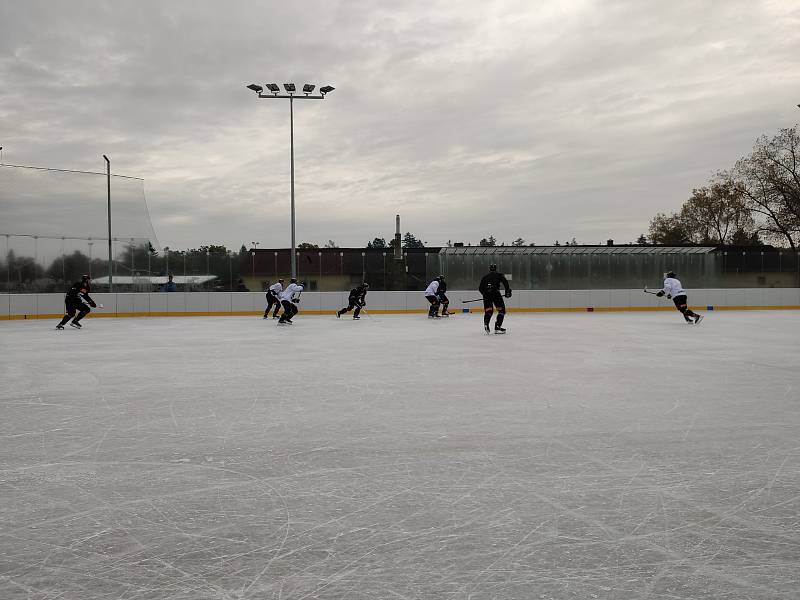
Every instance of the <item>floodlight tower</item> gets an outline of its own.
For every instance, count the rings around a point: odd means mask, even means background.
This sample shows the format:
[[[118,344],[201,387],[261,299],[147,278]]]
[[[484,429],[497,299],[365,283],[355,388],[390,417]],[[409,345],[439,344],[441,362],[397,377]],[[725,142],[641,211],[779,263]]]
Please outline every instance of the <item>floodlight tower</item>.
[[[286,94],[281,94],[280,87],[275,83],[267,83],[266,87],[270,93],[264,95],[263,87],[257,84],[251,84],[246,87],[256,93],[258,98],[265,99],[288,99],[290,107],[290,165],[291,223],[291,277],[296,278],[297,274],[295,225],[294,159],[293,126],[293,99],[309,99],[324,100],[327,94],[336,89],[330,85],[319,88],[319,95],[312,95],[316,85],[306,83],[303,87],[303,95],[296,95],[296,88],[294,83],[283,83]]]
[[[103,157],[105,161],[106,165],[107,191],[107,210],[108,232],[108,261],[109,293],[113,293],[113,269],[112,246],[112,232],[111,209],[111,187],[110,160],[104,153]]]

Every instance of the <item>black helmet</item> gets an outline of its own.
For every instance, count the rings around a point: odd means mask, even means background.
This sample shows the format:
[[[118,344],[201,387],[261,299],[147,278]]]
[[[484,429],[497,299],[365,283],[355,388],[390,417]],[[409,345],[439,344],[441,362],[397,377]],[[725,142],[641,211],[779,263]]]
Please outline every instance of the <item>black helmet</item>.
[[[278,283],[284,283],[284,279],[280,278],[276,281],[278,281]]]
[[[436,281],[437,280],[441,282],[443,282],[445,281],[445,277],[442,275],[440,275],[436,277]]]
[[[369,284],[367,282],[363,282],[360,286],[366,289],[369,288]]]
[[[497,271],[497,265],[493,263],[494,264],[490,264],[489,269],[491,271]]]
[[[674,272],[670,270],[670,271],[665,272],[664,275],[665,278],[676,278],[676,276],[675,272]]]
[[[84,274],[81,276],[81,280],[84,281],[86,281],[91,279],[90,275],[86,274]]]
[[[290,279],[290,283],[297,283],[297,279],[293,277]]]

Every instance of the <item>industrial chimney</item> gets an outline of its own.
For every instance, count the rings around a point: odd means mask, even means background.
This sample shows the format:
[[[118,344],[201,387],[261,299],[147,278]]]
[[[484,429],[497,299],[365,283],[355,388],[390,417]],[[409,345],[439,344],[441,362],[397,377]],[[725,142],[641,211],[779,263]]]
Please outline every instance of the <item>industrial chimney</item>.
[[[400,216],[396,214],[396,228],[394,250],[394,259],[399,261],[402,260],[401,234],[400,231]]]

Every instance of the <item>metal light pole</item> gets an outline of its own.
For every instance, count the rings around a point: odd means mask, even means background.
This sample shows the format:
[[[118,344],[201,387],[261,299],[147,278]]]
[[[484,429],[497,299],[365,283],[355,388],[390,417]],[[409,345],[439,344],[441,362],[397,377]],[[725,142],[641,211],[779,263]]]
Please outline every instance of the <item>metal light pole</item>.
[[[112,268],[113,264],[112,259],[112,236],[111,213],[111,199],[110,160],[106,155],[102,155],[106,162],[107,186],[107,208],[108,230],[108,263],[109,285],[109,293],[113,293],[113,279]]]
[[[290,162],[291,234],[291,278],[297,278],[296,240],[295,233],[295,208],[294,175],[294,153],[293,130],[293,99],[311,99],[324,100],[327,94],[335,89],[331,86],[324,86],[319,89],[319,95],[311,95],[316,86],[312,84],[304,84],[303,89],[303,96],[295,95],[296,88],[294,83],[283,83],[286,95],[281,95],[279,86],[275,83],[265,84],[271,94],[263,94],[263,87],[254,83],[245,87],[257,93],[258,98],[267,99],[288,99],[290,106]]]

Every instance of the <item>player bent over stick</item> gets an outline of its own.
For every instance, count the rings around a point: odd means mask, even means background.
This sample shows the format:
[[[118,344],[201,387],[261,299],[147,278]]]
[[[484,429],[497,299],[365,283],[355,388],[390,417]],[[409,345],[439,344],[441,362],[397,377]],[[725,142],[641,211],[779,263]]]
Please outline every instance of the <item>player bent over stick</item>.
[[[90,275],[83,275],[81,281],[75,283],[70,287],[65,296],[65,303],[66,313],[55,329],[63,330],[66,323],[72,318],[70,326],[79,329],[81,328],[80,322],[92,309],[97,306],[93,299],[89,296],[90,288]],[[75,316],[76,311],[79,313]]]
[[[276,283],[270,286],[266,294],[267,304],[263,317],[265,319],[269,318],[269,313],[274,303],[274,310],[272,318],[276,319],[279,310],[281,306],[280,295],[282,293],[284,280],[279,278]]]
[[[426,298],[431,305],[428,314],[428,318],[440,318],[438,311],[442,304],[440,292],[441,285],[444,280],[444,276],[436,276],[427,287],[424,293]],[[444,312],[447,312],[447,306],[444,307]]]
[[[348,299],[348,306],[343,308],[337,312],[337,318],[355,308],[353,318],[355,320],[361,319],[359,315],[362,308],[366,306],[365,298],[369,287],[368,283],[365,282],[351,290]]]
[[[291,278],[290,283],[280,295],[281,303],[283,307],[284,311],[279,320],[278,325],[292,324],[291,318],[298,313],[298,309],[296,305],[299,302],[299,295],[303,290],[305,286],[297,284],[297,278]]]
[[[654,295],[662,297],[666,294],[668,299],[672,299],[678,311],[682,313],[686,322],[690,324],[697,324],[703,319],[702,315],[693,312],[687,305],[687,295],[680,282],[676,277],[676,273],[669,271],[664,274],[664,284],[662,289]]]
[[[507,331],[502,326],[506,310],[503,298],[500,292],[501,284],[505,289],[505,297],[509,298],[513,295],[510,286],[506,278],[502,273],[497,273],[497,264],[491,264],[489,268],[490,272],[482,278],[478,289],[483,298],[484,308],[485,312],[484,317],[484,327],[487,334],[490,334],[490,322],[495,307],[497,307],[498,314],[495,323],[494,330],[496,334],[503,334]]]

